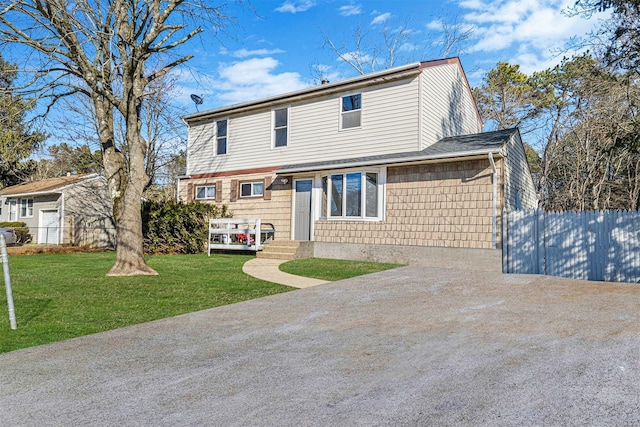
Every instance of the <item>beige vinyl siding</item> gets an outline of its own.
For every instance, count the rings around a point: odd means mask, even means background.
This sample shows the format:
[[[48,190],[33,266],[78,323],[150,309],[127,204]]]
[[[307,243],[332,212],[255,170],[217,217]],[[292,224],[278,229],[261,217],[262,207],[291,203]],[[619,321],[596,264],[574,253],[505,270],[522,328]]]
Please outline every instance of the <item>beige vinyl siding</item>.
[[[192,126],[189,131],[189,153],[187,175],[239,170],[318,161],[324,161],[398,152],[414,151],[419,148],[419,104],[418,77],[403,80],[333,95],[293,104],[283,104],[280,108],[289,105],[289,138],[287,147],[272,148],[272,109],[266,109],[239,116],[229,115],[228,130],[228,155],[213,157],[214,121]],[[353,93],[362,93],[362,127],[341,131],[339,127],[341,97]]]
[[[510,139],[505,146],[506,153],[505,166],[505,203],[507,210],[511,211],[516,209],[516,193],[520,192],[521,209],[531,209],[536,208],[538,204],[536,191],[522,142],[518,131]]]
[[[198,173],[193,171],[200,171],[210,168],[214,151],[215,121],[207,121],[196,126],[188,128],[188,132],[187,151],[188,155],[187,162],[187,174]]]
[[[482,126],[477,114],[471,94],[458,64],[454,63],[433,67],[427,67],[421,72],[422,114],[422,148],[426,148],[444,137],[477,133],[482,132]]]

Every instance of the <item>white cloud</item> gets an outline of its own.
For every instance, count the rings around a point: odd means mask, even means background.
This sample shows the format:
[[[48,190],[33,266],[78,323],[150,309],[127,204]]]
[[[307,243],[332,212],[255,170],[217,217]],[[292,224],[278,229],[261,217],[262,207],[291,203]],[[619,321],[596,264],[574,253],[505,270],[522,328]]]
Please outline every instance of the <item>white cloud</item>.
[[[382,13],[377,16],[372,20],[371,25],[377,25],[382,24],[388,20],[391,16],[391,14],[389,13]]]
[[[280,65],[276,59],[268,57],[266,58],[255,58],[231,64],[221,64],[219,68],[220,82],[217,89],[224,92],[216,96],[225,104],[233,104],[289,92],[307,87],[307,83],[302,81],[300,74],[293,72],[276,73],[275,69]]]
[[[308,10],[316,4],[313,0],[288,0],[290,1],[285,1],[282,5],[275,9],[275,11],[285,13],[290,13],[294,14],[298,12],[303,12]]]
[[[443,23],[441,19],[434,19],[425,25],[426,28],[433,31],[439,31],[443,30],[444,26]]]
[[[361,14],[361,6],[357,5],[344,5],[346,6],[341,6],[338,10],[340,15],[343,16],[348,16],[357,15]]]
[[[567,0],[560,2],[549,0],[497,0],[493,1],[467,0],[459,3],[460,7],[470,11],[462,17],[465,22],[476,26],[473,43],[468,52],[495,52],[507,49],[524,49],[531,54],[535,54],[539,57],[548,56],[547,52],[558,51],[566,48],[569,41],[576,35],[586,35],[591,28],[596,24],[596,19],[586,20],[576,16],[571,17],[561,13],[566,7],[573,4],[573,0]]]
[[[252,56],[265,56],[277,54],[285,53],[285,51],[280,49],[259,49],[249,50],[245,48],[234,51],[229,51],[225,49],[221,49],[220,53],[224,55],[229,55],[238,58],[244,58]]]
[[[187,68],[172,71],[172,75],[178,78],[179,83],[174,101],[187,108],[191,111],[194,107],[189,94],[196,94],[204,97],[204,103],[200,107],[200,111],[207,110],[281,94],[309,87],[310,83],[303,80],[299,73],[291,72],[275,72],[280,65],[279,61],[270,57],[266,58],[254,58],[236,62],[219,64],[217,75],[208,74]]]

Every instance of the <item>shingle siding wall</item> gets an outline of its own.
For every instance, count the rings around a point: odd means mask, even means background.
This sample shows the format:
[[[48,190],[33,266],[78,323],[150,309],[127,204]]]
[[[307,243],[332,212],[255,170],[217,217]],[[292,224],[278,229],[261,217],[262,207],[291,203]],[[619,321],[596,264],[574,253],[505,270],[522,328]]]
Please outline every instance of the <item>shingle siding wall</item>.
[[[538,204],[536,190],[531,175],[525,152],[518,132],[516,132],[512,138],[506,144],[505,148],[507,156],[505,168],[505,200],[507,210],[511,211],[516,209],[516,195],[519,193],[521,209],[531,209],[536,208]]]
[[[287,184],[283,183],[275,174],[245,174],[228,177],[217,177],[202,179],[181,180],[179,196],[180,200],[193,200],[193,193],[195,186],[204,185],[216,185],[216,192],[222,191],[217,200],[203,200],[203,202],[215,204],[221,206],[225,204],[234,218],[260,218],[262,222],[268,222],[273,224],[276,230],[275,238],[279,240],[291,240],[291,179],[287,179]],[[267,190],[271,191],[269,201],[263,197],[254,197],[246,198],[238,197],[232,202],[232,183],[236,188],[236,195],[240,196],[238,185],[242,182],[249,182],[262,181],[266,178],[270,180],[271,184]]]
[[[386,219],[381,222],[355,221],[335,221],[321,220],[315,222],[315,240],[323,242],[426,246],[440,247],[477,248],[491,249],[492,245],[493,192],[491,167],[488,160],[479,160],[388,168],[387,174],[386,205]],[[498,181],[498,213],[501,212],[502,179]],[[500,240],[500,225],[498,221],[498,248]],[[497,160],[497,165],[501,170],[503,161]]]

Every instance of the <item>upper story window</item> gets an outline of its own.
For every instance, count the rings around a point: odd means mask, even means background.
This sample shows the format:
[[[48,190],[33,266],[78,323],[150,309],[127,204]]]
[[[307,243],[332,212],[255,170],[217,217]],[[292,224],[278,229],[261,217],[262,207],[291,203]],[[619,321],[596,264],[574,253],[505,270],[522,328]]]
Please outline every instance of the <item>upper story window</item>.
[[[288,144],[288,108],[283,108],[274,110],[273,111],[273,147],[286,147]]]
[[[341,103],[341,129],[346,129],[357,128],[361,126],[361,110],[362,112],[361,94],[352,94],[354,95],[343,96]]]
[[[33,199],[21,199],[20,216],[23,218],[33,217]]]
[[[218,155],[227,154],[227,128],[228,120],[221,120],[216,122],[216,154]]]
[[[240,197],[258,197],[264,195],[264,181],[259,181],[257,182],[245,182],[240,184]]]
[[[336,173],[323,177],[323,205],[322,213],[326,218],[349,219],[380,219],[383,209],[381,205],[382,199],[381,195],[382,184],[379,172],[369,171],[354,171],[346,173]]]
[[[216,197],[216,186],[214,185],[208,185],[204,186],[196,186],[196,193],[195,198],[196,200],[200,200],[215,199]]]

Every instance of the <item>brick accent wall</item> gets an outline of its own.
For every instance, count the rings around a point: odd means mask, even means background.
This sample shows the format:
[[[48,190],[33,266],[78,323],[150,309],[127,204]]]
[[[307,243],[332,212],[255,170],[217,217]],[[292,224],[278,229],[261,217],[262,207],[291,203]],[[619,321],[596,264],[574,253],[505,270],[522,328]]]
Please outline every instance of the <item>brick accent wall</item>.
[[[386,208],[386,221],[339,221],[321,220],[315,222],[315,240],[321,242],[396,245],[490,249],[492,245],[492,221],[493,203],[492,170],[488,159],[456,162],[395,167],[387,169]],[[502,159],[495,159],[498,170],[497,247],[501,244],[500,219],[502,208]]]
[[[226,205],[234,218],[259,218],[264,222],[272,223],[276,230],[276,240],[291,240],[291,196],[292,180],[289,176],[285,185],[277,174],[269,173],[252,174],[225,176],[214,176],[209,178],[181,180],[179,199],[185,201],[191,201],[194,197],[193,193],[195,186],[204,185],[216,185],[216,200],[205,200],[202,202],[220,205]],[[268,184],[265,188],[265,197],[240,197],[239,185],[243,182],[254,182],[263,181]]]

